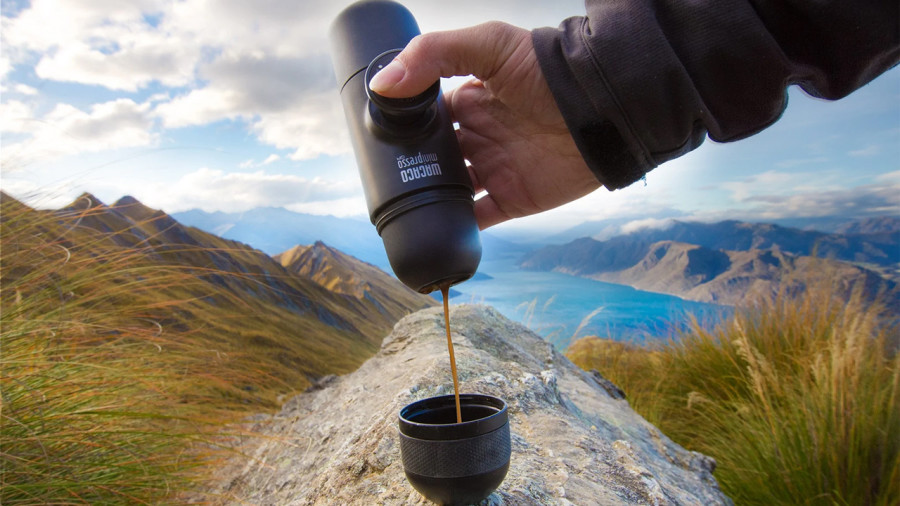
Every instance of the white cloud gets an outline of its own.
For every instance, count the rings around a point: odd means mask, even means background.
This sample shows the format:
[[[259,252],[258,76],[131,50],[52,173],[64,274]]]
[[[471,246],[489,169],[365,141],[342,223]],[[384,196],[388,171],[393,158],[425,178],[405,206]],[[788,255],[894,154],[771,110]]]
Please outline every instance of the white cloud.
[[[294,160],[310,159],[322,155],[337,155],[349,152],[350,146],[344,119],[329,60],[323,56],[304,58],[281,58],[258,55],[229,55],[203,66],[201,75],[208,85],[157,106],[156,112],[168,128],[207,124],[224,119],[243,119],[260,141],[277,148],[295,150],[290,158]]]
[[[894,186],[900,186],[900,170],[890,172],[879,175],[875,178],[879,183],[886,184]]]
[[[51,159],[71,154],[90,152],[110,151],[123,148],[153,145],[157,136],[152,132],[153,122],[149,113],[149,105],[136,103],[125,98],[92,105],[87,112],[68,104],[59,104],[47,114],[39,118],[33,117],[33,111],[20,102],[12,101],[3,104],[3,132],[26,134],[29,139],[5,146],[4,159],[12,151],[18,159]]]
[[[302,160],[311,159],[321,155],[338,155],[350,152],[351,146],[347,129],[344,122],[344,117],[336,98],[323,95],[306,100],[287,110],[276,113],[265,114],[251,126],[261,141],[280,149],[295,149],[289,157],[293,160]]]
[[[849,151],[849,155],[857,157],[869,157],[874,156],[880,153],[881,151],[880,147],[876,145],[869,145],[860,149]]]
[[[13,89],[17,93],[28,96],[34,96],[38,94],[38,90],[30,86],[23,84],[16,84]]]
[[[159,185],[134,193],[137,198],[146,204],[172,212],[195,208],[199,208],[209,212],[218,211],[238,212],[258,207],[284,207],[322,204],[348,198],[361,200],[361,191],[357,182],[332,181],[319,178],[310,179],[288,174],[272,174],[262,171],[229,173],[208,168],[203,168],[183,176],[174,184]]]
[[[13,100],[0,103],[0,132],[9,133],[14,133],[26,131],[30,128],[29,124],[33,119],[33,112],[30,106],[18,100]]]
[[[201,47],[194,44],[180,32],[162,31],[148,24],[145,16],[160,13],[167,8],[167,3],[148,0],[115,1],[59,0],[36,0],[16,17],[3,19],[3,42],[15,51],[14,61],[23,61],[28,54],[39,54],[39,60],[34,69],[37,76],[51,80],[100,85],[112,89],[133,91],[155,80],[170,86],[185,85],[192,79],[193,67],[201,55]]]
[[[854,217],[863,216],[900,215],[900,183],[877,185],[866,185],[848,189],[813,193],[801,193],[790,195],[760,195],[749,200],[754,206],[747,214],[754,215],[762,219],[769,219],[805,217],[843,216]]]
[[[252,159],[241,162],[239,165],[240,168],[245,169],[255,168],[271,164],[281,160],[280,156],[276,154],[270,154],[266,159],[261,162],[258,162]]]
[[[367,220],[368,212],[364,198],[358,197],[347,198],[315,202],[310,202],[288,205],[287,209],[295,212],[308,214],[321,215],[331,215],[339,217],[352,217],[365,216]]]
[[[76,41],[45,55],[35,67],[36,74],[43,79],[100,85],[113,90],[137,91],[155,80],[167,86],[182,86],[191,82],[195,63],[199,56],[199,49],[181,40],[159,36],[151,31],[143,35],[130,34],[109,39],[109,44],[114,44],[114,48],[105,45],[93,46]]]
[[[660,219],[654,218],[646,218],[648,219],[633,220],[621,226],[621,233],[626,234],[630,234],[640,230],[651,229],[655,229],[664,230],[670,227],[675,223],[675,219],[671,218],[664,218]]]
[[[784,193],[792,191],[798,182],[803,181],[807,181],[807,175],[798,173],[788,173],[769,170],[752,176],[746,179],[739,181],[724,182],[720,186],[732,193],[732,198],[738,202],[746,200],[761,193]]]

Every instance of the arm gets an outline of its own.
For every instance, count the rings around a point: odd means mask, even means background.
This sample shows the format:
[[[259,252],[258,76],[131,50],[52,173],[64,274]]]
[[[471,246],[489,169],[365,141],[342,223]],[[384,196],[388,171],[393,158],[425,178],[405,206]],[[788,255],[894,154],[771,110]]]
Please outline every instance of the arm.
[[[577,147],[597,179],[610,190],[627,186],[661,163],[685,154],[699,146],[707,135],[715,141],[731,141],[750,136],[778,120],[786,105],[786,86],[797,83],[810,95],[830,99],[842,98],[900,61],[900,14],[896,0],[880,1],[745,0],[667,1],[587,0],[587,17],[569,18],[557,29],[538,29],[531,35],[540,66]]]

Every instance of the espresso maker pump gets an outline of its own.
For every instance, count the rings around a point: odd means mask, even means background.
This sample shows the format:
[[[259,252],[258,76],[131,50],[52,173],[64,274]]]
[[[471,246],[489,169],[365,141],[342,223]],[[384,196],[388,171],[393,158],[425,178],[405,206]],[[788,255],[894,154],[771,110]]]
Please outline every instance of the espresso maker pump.
[[[380,96],[367,86],[372,77],[392,60],[420,32],[416,20],[404,6],[392,1],[368,0],[352,4],[340,13],[331,26],[330,35],[332,59],[371,220],[381,237],[393,271],[404,284],[421,293],[429,293],[440,287],[465,281],[475,273],[481,259],[481,243],[474,215],[473,188],[438,81],[418,96],[399,99]]]

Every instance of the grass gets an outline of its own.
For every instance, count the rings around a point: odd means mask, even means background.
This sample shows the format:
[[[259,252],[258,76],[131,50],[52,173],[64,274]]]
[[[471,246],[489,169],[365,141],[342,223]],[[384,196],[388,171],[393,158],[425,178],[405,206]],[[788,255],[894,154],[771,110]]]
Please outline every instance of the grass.
[[[187,327],[161,324],[196,298],[188,293],[198,279],[178,266],[146,261],[147,250],[117,247],[109,236],[77,228],[78,217],[38,212],[7,200],[0,210],[2,246],[0,253],[0,394],[0,504],[166,503],[203,482],[217,463],[232,452],[222,443],[228,422],[234,422],[247,407],[241,385],[266,379],[233,355],[214,353]]]
[[[848,300],[835,297],[836,289],[822,281],[801,295],[781,295],[738,310],[728,321],[709,332],[696,323],[689,332],[661,346],[645,348],[593,338],[577,341],[566,354],[584,369],[596,369],[624,390],[634,408],[680,445],[713,456],[719,463],[715,474],[724,492],[740,504],[860,504],[887,505],[900,503],[900,366],[897,319],[878,303],[867,303],[857,294]]]
[[[0,445],[0,504],[174,504],[201,490],[226,458],[233,457],[232,436],[243,436],[238,422],[247,414],[277,409],[286,396],[303,390],[315,377],[353,370],[374,352],[387,329],[385,322],[356,315],[344,298],[288,273],[259,251],[191,229],[167,225],[163,216],[141,210],[137,225],[94,203],[57,212],[35,210],[4,196],[0,213]],[[337,326],[320,322],[320,315],[330,316]],[[165,235],[178,232],[182,244]]]

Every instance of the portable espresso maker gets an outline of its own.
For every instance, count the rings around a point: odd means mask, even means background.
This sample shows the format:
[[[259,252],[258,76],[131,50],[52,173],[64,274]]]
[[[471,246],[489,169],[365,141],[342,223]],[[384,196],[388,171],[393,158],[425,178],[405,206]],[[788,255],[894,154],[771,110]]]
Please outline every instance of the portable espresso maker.
[[[371,77],[391,62],[420,31],[414,17],[405,7],[392,1],[370,0],[353,4],[340,13],[332,25],[330,35],[333,62],[370,217],[383,241],[393,272],[406,286],[425,294],[441,288],[446,301],[448,286],[467,280],[475,273],[481,259],[481,244],[474,212],[473,188],[438,81],[416,97],[399,99],[380,96],[369,88]],[[418,492],[438,504],[469,504],[479,502],[499,486],[508,472],[511,454],[511,440],[507,404],[500,398],[477,394],[462,394],[417,400],[402,409],[398,416],[401,460],[408,481]],[[455,391],[457,384],[448,319],[446,322]]]
[[[377,72],[391,62],[420,30],[411,12],[400,4],[388,1],[364,1],[353,4],[340,13],[331,26],[330,37],[333,63],[371,220],[381,237],[393,271],[402,282],[418,292],[425,293],[466,280],[475,273],[481,259],[481,243],[474,215],[473,188],[438,81],[416,97],[399,99],[381,96],[369,89],[368,83]]]

